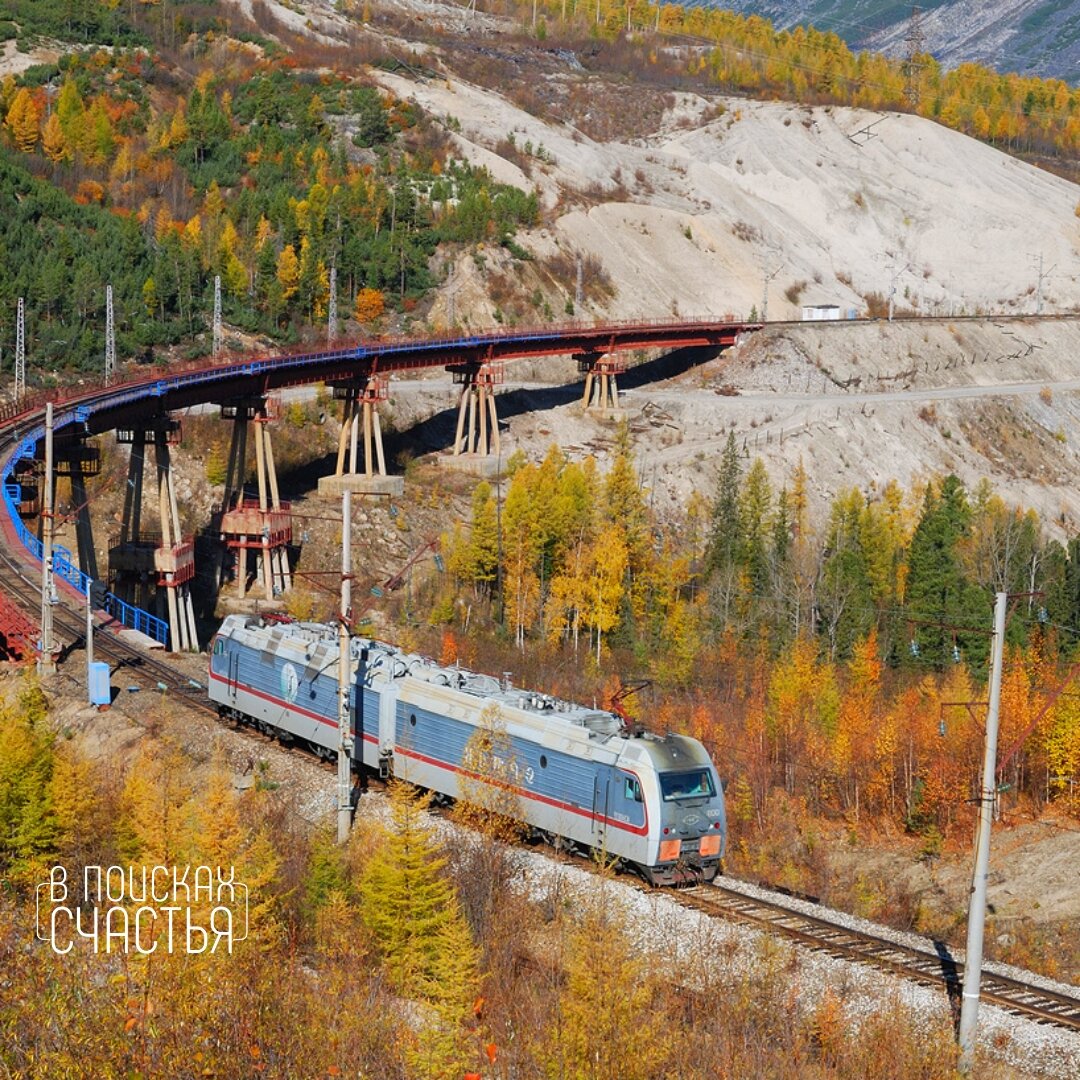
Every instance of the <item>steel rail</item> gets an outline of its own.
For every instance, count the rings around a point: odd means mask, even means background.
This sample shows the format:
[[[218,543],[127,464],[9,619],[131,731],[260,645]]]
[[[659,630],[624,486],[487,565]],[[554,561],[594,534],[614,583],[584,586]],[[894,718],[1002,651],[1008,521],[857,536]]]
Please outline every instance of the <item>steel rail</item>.
[[[753,897],[716,882],[671,892],[674,901],[713,917],[722,917],[760,928],[810,949],[897,975],[925,986],[944,987],[953,1001],[959,997],[963,973],[963,962],[953,959],[943,945],[940,953],[903,944],[877,934],[857,930],[820,915],[812,915],[779,901]],[[983,971],[981,997],[986,1002],[1035,1022],[1080,1032],[1080,990],[1076,996],[1056,992],[1019,979]]]

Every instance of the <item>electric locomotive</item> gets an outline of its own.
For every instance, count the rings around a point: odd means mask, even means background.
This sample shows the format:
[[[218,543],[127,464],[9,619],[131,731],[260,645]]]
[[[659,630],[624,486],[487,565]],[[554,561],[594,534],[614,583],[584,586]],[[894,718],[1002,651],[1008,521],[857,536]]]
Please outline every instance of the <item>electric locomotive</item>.
[[[673,733],[660,736],[628,728],[618,715],[511,686],[511,681],[439,664],[373,639],[350,638],[349,708],[355,766],[398,777],[452,799],[461,796],[469,740],[496,716],[507,760],[498,763],[526,825],[548,841],[582,850],[600,850],[658,885],[692,878],[711,880],[719,870],[727,841],[723,789],[716,768],[699,740]],[[284,619],[230,615],[224,620],[210,647],[209,693],[222,715],[287,739],[301,740],[329,759],[338,747],[338,636],[335,626]]]

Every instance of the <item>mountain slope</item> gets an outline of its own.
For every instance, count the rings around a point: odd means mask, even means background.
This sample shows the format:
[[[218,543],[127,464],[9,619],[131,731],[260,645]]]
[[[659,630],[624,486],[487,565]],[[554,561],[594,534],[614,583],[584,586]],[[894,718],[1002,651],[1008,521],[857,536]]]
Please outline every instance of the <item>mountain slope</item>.
[[[971,60],[1000,70],[1063,79],[1074,83],[1080,70],[1080,7],[1068,0],[923,0],[920,24],[925,49],[948,68]],[[765,15],[779,27],[808,23],[838,34],[853,47],[875,49],[896,57],[906,51],[912,5],[891,0],[735,0],[728,6],[741,13]]]

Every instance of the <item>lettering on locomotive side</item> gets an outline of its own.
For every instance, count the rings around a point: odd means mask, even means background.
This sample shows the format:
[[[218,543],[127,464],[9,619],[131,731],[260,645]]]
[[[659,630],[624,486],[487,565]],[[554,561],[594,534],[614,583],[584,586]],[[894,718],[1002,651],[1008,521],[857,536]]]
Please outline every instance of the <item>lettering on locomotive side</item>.
[[[69,887],[66,867],[52,866],[48,879],[36,888],[35,937],[63,956],[81,942],[91,945],[94,952],[148,955],[157,951],[193,954],[224,952],[231,955],[234,943],[246,940],[249,930],[249,901],[247,884],[235,881],[235,868],[199,866],[86,867],[80,884]]]

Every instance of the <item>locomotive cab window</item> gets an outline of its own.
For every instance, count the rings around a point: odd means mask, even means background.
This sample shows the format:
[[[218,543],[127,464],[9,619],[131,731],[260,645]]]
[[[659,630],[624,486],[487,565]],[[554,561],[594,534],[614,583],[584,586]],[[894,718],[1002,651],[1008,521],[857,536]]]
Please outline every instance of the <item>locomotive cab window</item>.
[[[642,793],[639,781],[633,777],[626,777],[624,780],[624,796],[626,800],[641,803],[643,799]]]
[[[220,637],[215,640],[213,651],[215,655],[220,655],[224,653],[224,640]]]
[[[715,787],[710,772],[706,769],[692,771],[661,773],[659,779],[664,802],[684,799],[711,797],[715,795]]]

